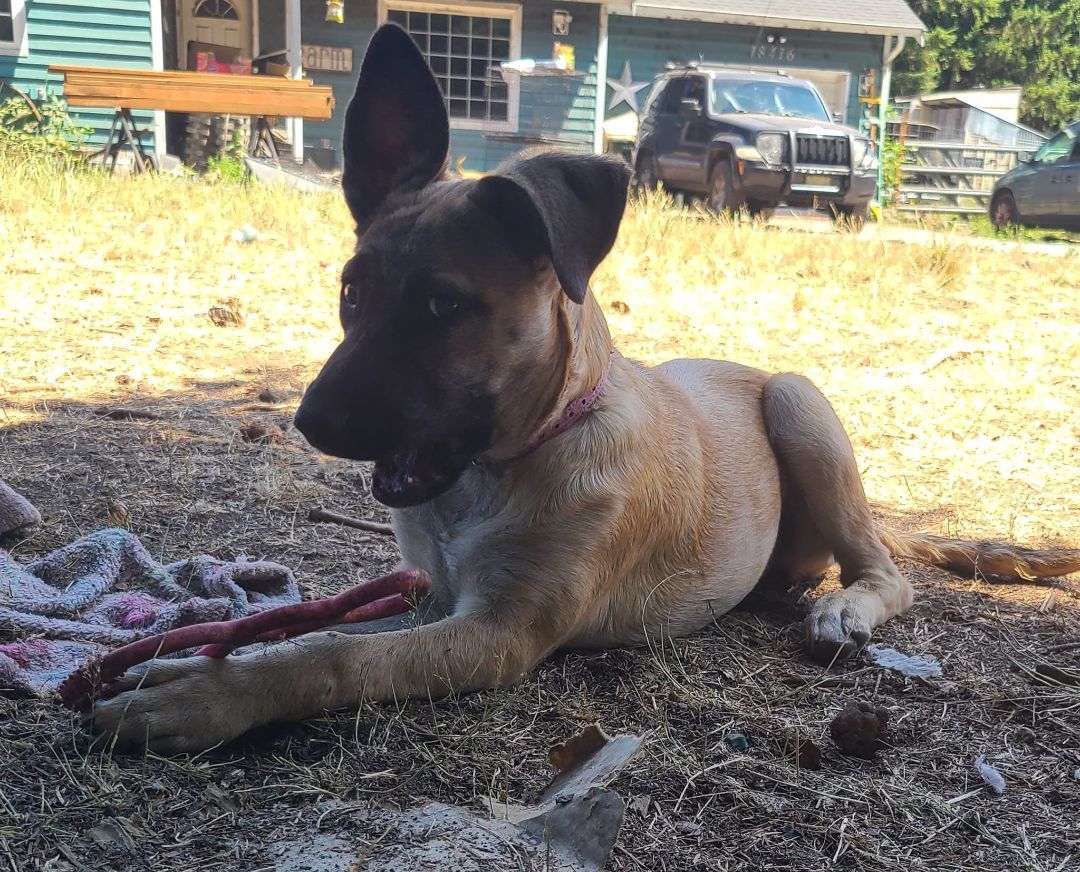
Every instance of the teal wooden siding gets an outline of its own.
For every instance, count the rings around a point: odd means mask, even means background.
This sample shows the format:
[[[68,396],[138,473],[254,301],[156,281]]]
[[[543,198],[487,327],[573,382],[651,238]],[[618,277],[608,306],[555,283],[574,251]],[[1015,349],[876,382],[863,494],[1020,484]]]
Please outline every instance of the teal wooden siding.
[[[757,59],[751,60],[751,48],[759,38],[759,28],[712,23],[613,15],[609,19],[609,54],[608,77],[620,77],[625,62],[629,60],[634,80],[651,82],[670,60],[679,63],[700,60],[728,64],[845,71],[851,74],[847,122],[856,126],[860,113],[858,101],[858,79],[866,69],[878,67],[881,63],[882,37],[815,31],[785,30],[789,47],[795,50],[795,59],[787,62]],[[620,103],[610,114],[620,114],[629,110],[625,103]],[[643,104],[650,88],[638,92],[639,107]]]
[[[451,161],[464,156],[466,169],[489,170],[518,149],[543,142],[585,150],[592,148],[596,92],[596,54],[599,20],[598,8],[594,5],[543,0],[523,0],[522,7],[521,57],[551,59],[555,40],[574,45],[578,77],[521,77],[518,129],[509,133],[451,129]],[[355,87],[363,52],[377,24],[377,6],[373,0],[346,3],[344,24],[325,22],[325,0],[301,0],[302,41],[306,44],[353,47],[355,68],[348,74],[306,71],[314,82],[333,86],[336,104],[333,118],[325,122],[306,121],[304,125],[305,146],[317,146],[323,139],[340,151],[344,113]],[[283,4],[263,4],[260,9],[260,43],[263,53],[284,46]],[[555,38],[552,33],[552,10],[565,9],[573,15],[570,37]]]
[[[62,77],[46,73],[49,64],[58,64],[145,69],[152,68],[150,3],[159,0],[26,0],[28,57],[0,56],[0,80],[12,83],[36,99],[43,93],[62,95]],[[83,126],[93,128],[87,146],[102,146],[114,112],[108,108],[80,108],[72,112]],[[153,112],[135,112],[139,128],[152,127]],[[149,147],[153,147],[153,135],[142,140]]]

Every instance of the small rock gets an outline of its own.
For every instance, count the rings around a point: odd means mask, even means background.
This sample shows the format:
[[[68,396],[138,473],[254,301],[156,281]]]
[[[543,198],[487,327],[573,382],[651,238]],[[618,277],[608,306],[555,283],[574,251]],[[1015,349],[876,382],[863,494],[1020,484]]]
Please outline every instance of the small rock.
[[[850,704],[835,717],[830,726],[830,734],[838,749],[844,754],[864,759],[873,759],[877,752],[889,746],[885,738],[888,725],[889,714],[886,709],[864,702]]]
[[[232,232],[231,237],[234,242],[241,244],[247,244],[258,238],[258,230],[251,225],[245,225]]]
[[[285,395],[271,388],[266,388],[259,393],[258,400],[264,403],[275,405],[282,403],[285,399]]]
[[[247,442],[258,444],[284,444],[284,434],[280,427],[272,424],[267,424],[252,420],[242,423],[240,430],[240,435]]]
[[[1015,732],[1015,737],[1018,742],[1029,744],[1035,741],[1036,737],[1036,733],[1031,728],[1024,726],[1019,726]]]
[[[1080,768],[1077,768],[1075,772],[1074,773],[1074,779],[1078,781],[1080,781]]]
[[[743,751],[747,750],[749,746],[749,742],[746,736],[739,732],[731,732],[726,737],[726,741],[733,750],[738,751]]]
[[[629,314],[631,308],[624,301],[618,300],[614,300],[609,305],[610,310],[621,315]]]

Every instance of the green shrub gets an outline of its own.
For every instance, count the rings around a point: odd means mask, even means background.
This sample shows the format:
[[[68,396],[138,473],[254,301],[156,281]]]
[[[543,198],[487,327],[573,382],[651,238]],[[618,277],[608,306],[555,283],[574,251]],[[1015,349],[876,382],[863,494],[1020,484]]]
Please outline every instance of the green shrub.
[[[242,133],[238,130],[234,132],[232,141],[225,149],[222,154],[210,157],[207,162],[207,173],[223,182],[238,184],[246,183],[248,176],[247,165],[245,161],[246,151],[244,147]]]
[[[20,94],[0,102],[0,157],[18,161],[53,160],[67,160],[73,158],[81,149],[86,138],[91,132],[90,128],[79,126],[69,113],[66,105],[59,97],[52,95],[39,105]]]

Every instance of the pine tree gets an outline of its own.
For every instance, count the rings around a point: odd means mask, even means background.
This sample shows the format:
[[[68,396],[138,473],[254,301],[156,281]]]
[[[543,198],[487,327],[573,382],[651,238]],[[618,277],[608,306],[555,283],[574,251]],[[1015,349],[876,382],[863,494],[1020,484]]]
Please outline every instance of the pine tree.
[[[907,49],[898,63],[896,93],[914,94],[941,89],[1019,85],[1025,88],[1020,120],[1035,127],[1054,130],[1080,117],[1080,0],[913,0],[912,7],[928,27],[925,46]]]

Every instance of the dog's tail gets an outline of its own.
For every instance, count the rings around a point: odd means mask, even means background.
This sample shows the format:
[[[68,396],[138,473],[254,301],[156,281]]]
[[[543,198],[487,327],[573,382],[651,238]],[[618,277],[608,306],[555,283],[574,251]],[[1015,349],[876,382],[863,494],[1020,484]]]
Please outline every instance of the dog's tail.
[[[965,578],[978,576],[1005,581],[1034,581],[1039,579],[1059,577],[1080,571],[1080,549],[1030,549],[995,542],[958,540],[926,534],[903,532],[879,525],[877,529],[879,539],[894,557],[910,559],[931,565]]]

